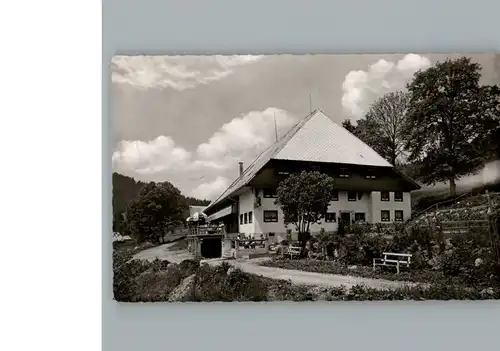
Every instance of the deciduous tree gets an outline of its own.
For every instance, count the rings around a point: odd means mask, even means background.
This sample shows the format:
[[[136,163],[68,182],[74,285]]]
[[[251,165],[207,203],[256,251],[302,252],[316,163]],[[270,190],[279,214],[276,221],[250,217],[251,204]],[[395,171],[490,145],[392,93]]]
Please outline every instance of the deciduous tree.
[[[402,91],[388,93],[376,100],[371,106],[365,118],[367,126],[365,137],[378,153],[393,165],[397,165],[398,161],[404,150],[405,139],[404,129],[406,114],[408,109],[409,97],[409,93]]]
[[[304,245],[308,238],[311,224],[318,223],[325,214],[328,206],[334,195],[334,179],[327,175],[316,171],[312,172],[303,172],[296,174],[292,174],[280,183],[277,189],[277,198],[275,203],[280,206],[284,214],[284,221],[285,225],[292,224],[299,233],[299,240]]]
[[[497,87],[479,85],[482,67],[468,58],[463,57],[455,60],[448,59],[425,70],[418,71],[411,82],[407,86],[410,96],[409,106],[405,128],[405,133],[407,137],[405,148],[409,153],[409,161],[414,162],[419,165],[419,176],[424,183],[429,185],[437,182],[448,181],[451,195],[456,196],[456,180],[465,175],[471,174],[478,170],[484,160],[484,132],[498,108],[499,91]]]
[[[184,222],[185,218],[186,208],[185,200],[180,191],[169,182],[157,183],[150,182],[143,187],[137,200],[133,200],[128,206],[125,214],[128,231],[135,241],[139,243],[147,240],[156,241],[169,229],[177,226]]]
[[[350,120],[346,120],[342,123],[343,127],[351,132],[372,148],[389,162],[394,165],[399,165],[401,160],[400,157],[404,151],[405,137],[403,128],[409,101],[409,95],[403,91],[397,91],[388,93],[374,101],[365,117],[358,120],[355,127]]]

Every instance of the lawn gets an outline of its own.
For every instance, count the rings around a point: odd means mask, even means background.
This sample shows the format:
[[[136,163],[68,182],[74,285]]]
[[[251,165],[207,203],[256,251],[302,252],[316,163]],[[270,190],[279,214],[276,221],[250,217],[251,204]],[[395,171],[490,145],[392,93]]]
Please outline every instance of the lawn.
[[[389,267],[385,269],[379,267],[374,271],[372,267],[364,266],[351,266],[351,268],[332,261],[318,261],[306,259],[297,260],[283,259],[277,258],[272,260],[261,262],[261,266],[289,269],[328,274],[342,275],[346,275],[358,277],[389,280],[396,281],[402,281],[418,283],[429,283],[442,282],[447,280],[451,283],[465,285],[458,277],[449,278],[444,276],[442,272],[429,270],[402,270],[400,274],[396,274],[395,269]]]

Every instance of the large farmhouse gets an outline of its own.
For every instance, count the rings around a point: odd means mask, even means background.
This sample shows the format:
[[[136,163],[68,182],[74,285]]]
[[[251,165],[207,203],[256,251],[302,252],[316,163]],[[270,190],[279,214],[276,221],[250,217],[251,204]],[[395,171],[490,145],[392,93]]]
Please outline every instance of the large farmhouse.
[[[388,162],[371,148],[344,128],[333,121],[320,110],[316,110],[294,126],[273,145],[260,154],[245,170],[240,162],[240,175],[221,195],[206,207],[203,211],[211,222],[223,222],[228,233],[244,233],[251,236],[281,236],[288,231],[294,233],[296,229],[292,226],[284,227],[283,213],[275,203],[276,189],[280,181],[292,173],[304,170],[316,170],[334,177],[337,190],[321,223],[312,225],[311,233],[319,232],[323,228],[327,231],[336,231],[339,221],[351,223],[358,221],[373,223],[382,223],[407,220],[411,215],[411,191],[421,188],[417,183],[400,173]]]

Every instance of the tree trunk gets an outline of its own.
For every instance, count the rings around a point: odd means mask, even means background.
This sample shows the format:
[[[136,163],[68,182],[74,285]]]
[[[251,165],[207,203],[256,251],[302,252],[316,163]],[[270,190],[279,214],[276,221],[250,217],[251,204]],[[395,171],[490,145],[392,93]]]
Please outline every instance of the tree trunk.
[[[311,237],[310,233],[306,232],[299,232],[298,234],[298,238],[300,243],[301,251],[301,255],[302,257],[305,253],[305,250],[307,242],[310,238]]]
[[[454,178],[450,178],[449,181],[450,185],[449,183],[450,189],[450,195],[453,197],[457,196],[456,195],[456,183]]]
[[[396,158],[397,158],[396,156],[395,145],[391,151],[391,162],[394,167],[396,167]]]

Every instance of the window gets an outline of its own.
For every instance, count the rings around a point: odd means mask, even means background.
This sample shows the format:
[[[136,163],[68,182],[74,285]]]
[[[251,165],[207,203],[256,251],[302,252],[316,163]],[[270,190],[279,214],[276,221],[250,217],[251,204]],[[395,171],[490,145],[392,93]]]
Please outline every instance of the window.
[[[264,222],[278,222],[278,211],[274,210],[265,210],[263,214],[264,218]]]
[[[381,194],[381,201],[389,201],[390,197],[389,196],[389,192],[385,191],[382,191]]]
[[[264,188],[263,193],[264,198],[276,198],[276,194],[275,190],[271,189],[265,189]]]
[[[243,224],[243,214],[240,214],[240,224]]]
[[[339,177],[344,178],[346,178],[350,177],[350,174],[346,168],[341,168],[339,173]]]
[[[358,195],[358,200],[361,200],[362,198],[363,193],[362,192],[358,192],[357,197]]]
[[[394,195],[394,201],[401,202],[403,201],[403,192],[395,192]]]
[[[339,199],[339,192],[338,190],[334,190],[333,193],[333,201],[338,201]]]
[[[248,214],[248,223],[252,223],[253,219],[253,213],[251,210]]]
[[[356,201],[356,192],[353,191],[349,191],[348,194],[348,201]]]
[[[247,224],[248,222],[248,216],[247,218],[248,214],[246,213],[244,213],[244,224]]]
[[[336,213],[332,212],[327,212],[325,215],[325,222],[336,222]]]
[[[355,213],[355,222],[365,222],[366,220],[365,213]]]
[[[390,220],[390,211],[388,210],[382,210],[381,213],[381,222],[389,222]]]
[[[403,211],[401,210],[395,210],[395,221],[398,222],[402,222],[403,220]]]

